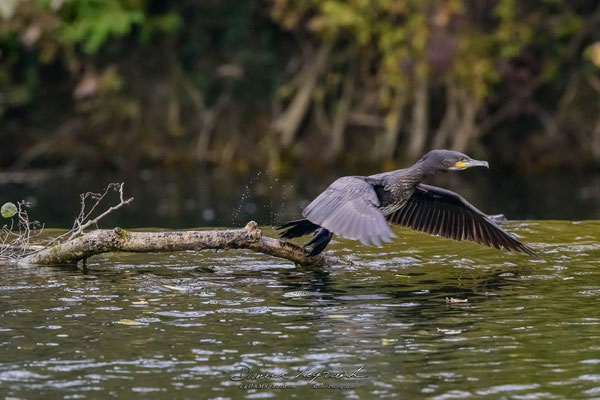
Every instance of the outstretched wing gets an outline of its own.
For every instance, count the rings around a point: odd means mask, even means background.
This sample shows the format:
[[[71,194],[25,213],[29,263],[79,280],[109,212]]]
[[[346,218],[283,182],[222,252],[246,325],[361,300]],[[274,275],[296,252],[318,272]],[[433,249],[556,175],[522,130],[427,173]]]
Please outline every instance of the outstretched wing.
[[[351,239],[357,240],[366,245],[371,244],[380,245],[382,241],[389,241],[395,236],[388,225],[384,217],[378,208],[380,202],[372,185],[363,178],[350,176],[339,178],[305,208],[302,215],[310,221],[338,235]]]
[[[519,251],[531,255],[535,255],[533,250],[513,237],[497,225],[483,213],[469,203],[459,195],[451,191],[428,185],[419,184],[414,193],[409,199],[405,206],[393,213],[387,216],[387,220],[391,223],[411,228],[420,231],[456,240],[468,240],[499,249],[504,248],[510,251]]]

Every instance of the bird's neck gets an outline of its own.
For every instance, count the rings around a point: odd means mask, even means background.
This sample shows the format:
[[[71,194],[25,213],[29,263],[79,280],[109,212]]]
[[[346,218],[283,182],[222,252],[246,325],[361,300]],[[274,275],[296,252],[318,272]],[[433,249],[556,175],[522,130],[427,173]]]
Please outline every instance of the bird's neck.
[[[420,183],[433,174],[427,172],[428,170],[424,168],[424,166],[417,163],[410,167],[393,171],[388,175],[388,183],[394,185],[394,186],[399,185],[403,187],[408,187],[412,186],[416,187]]]
[[[425,161],[421,160],[412,166],[407,169],[411,170],[411,175],[415,176],[420,182],[426,179],[431,176],[432,176],[445,170],[439,168],[433,167]]]
[[[410,176],[415,183],[419,183],[423,181],[429,177],[434,174],[430,168],[426,168],[422,162],[417,162],[417,163],[406,169],[410,171],[408,175]]]

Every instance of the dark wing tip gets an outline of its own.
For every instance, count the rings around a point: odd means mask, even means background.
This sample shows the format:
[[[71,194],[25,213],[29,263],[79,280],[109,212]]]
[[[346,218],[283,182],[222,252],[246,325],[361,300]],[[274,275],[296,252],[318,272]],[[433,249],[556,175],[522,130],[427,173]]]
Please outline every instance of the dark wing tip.
[[[511,252],[519,252],[527,254],[531,256],[538,256],[531,247],[517,239],[511,234],[505,231],[500,227],[488,216],[483,216],[483,218],[478,222],[487,233],[483,244],[500,249],[501,248]]]
[[[405,206],[394,213],[386,217],[389,222],[407,227],[434,235],[456,240],[468,240],[479,244],[498,249],[504,249],[511,252],[521,252],[536,257],[537,255],[531,247],[521,242],[496,224],[497,219],[486,215],[470,204],[459,195],[445,189],[420,184]]]
[[[533,257],[539,258],[539,256],[532,247],[528,245],[521,242],[519,242],[519,246],[514,251],[525,253]]]
[[[488,227],[491,228],[492,235],[491,239],[495,248],[500,246],[511,252],[518,252],[527,254],[534,257],[538,256],[532,247],[522,242],[515,237],[511,234],[505,231],[495,223],[496,222],[487,215]]]

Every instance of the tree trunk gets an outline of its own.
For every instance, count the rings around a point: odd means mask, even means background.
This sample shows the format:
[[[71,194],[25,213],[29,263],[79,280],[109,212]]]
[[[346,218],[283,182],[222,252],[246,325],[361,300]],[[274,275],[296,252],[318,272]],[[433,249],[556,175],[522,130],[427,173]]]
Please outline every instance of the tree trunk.
[[[307,66],[302,71],[302,82],[300,87],[296,93],[290,104],[281,116],[275,121],[274,126],[280,135],[280,145],[285,148],[290,146],[294,139],[297,131],[309,108],[311,102],[311,98],[319,77],[326,63],[331,45],[328,41],[321,45],[313,62]]]
[[[449,137],[458,130],[460,119],[458,105],[459,101],[458,94],[458,90],[455,84],[449,81],[446,86],[445,107],[445,112],[437,132],[433,140],[433,148],[446,148],[449,143]]]
[[[590,148],[592,155],[596,161],[600,161],[600,114],[597,119],[593,130],[591,144],[591,148]]]
[[[428,93],[429,89],[428,84],[428,76],[426,71],[417,74],[416,81],[415,96],[412,115],[412,126],[409,144],[408,148],[409,156],[415,159],[421,156],[424,150],[426,144],[428,131],[428,100],[429,102]]]
[[[452,149],[457,151],[464,152],[472,142],[476,138],[481,134],[476,125],[476,119],[479,108],[479,101],[473,96],[465,93],[462,97],[462,109],[461,122],[453,136]]]
[[[331,160],[336,158],[343,148],[344,142],[344,135],[346,128],[350,111],[352,105],[352,101],[356,76],[353,72],[348,72],[344,80],[341,99],[337,102],[335,115],[331,130],[331,143],[327,155],[327,159]]]
[[[391,158],[393,155],[397,146],[398,140],[403,122],[403,113],[407,98],[406,93],[399,90],[396,90],[395,96],[392,103],[391,108],[385,118],[385,135],[380,143],[379,155],[384,158]]]

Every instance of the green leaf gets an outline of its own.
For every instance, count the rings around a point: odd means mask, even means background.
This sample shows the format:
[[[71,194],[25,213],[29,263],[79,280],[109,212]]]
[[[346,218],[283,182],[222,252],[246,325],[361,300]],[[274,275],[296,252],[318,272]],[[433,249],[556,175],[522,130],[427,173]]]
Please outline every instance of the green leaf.
[[[8,202],[3,205],[0,210],[0,214],[5,218],[10,218],[17,214],[18,210],[14,203]]]

